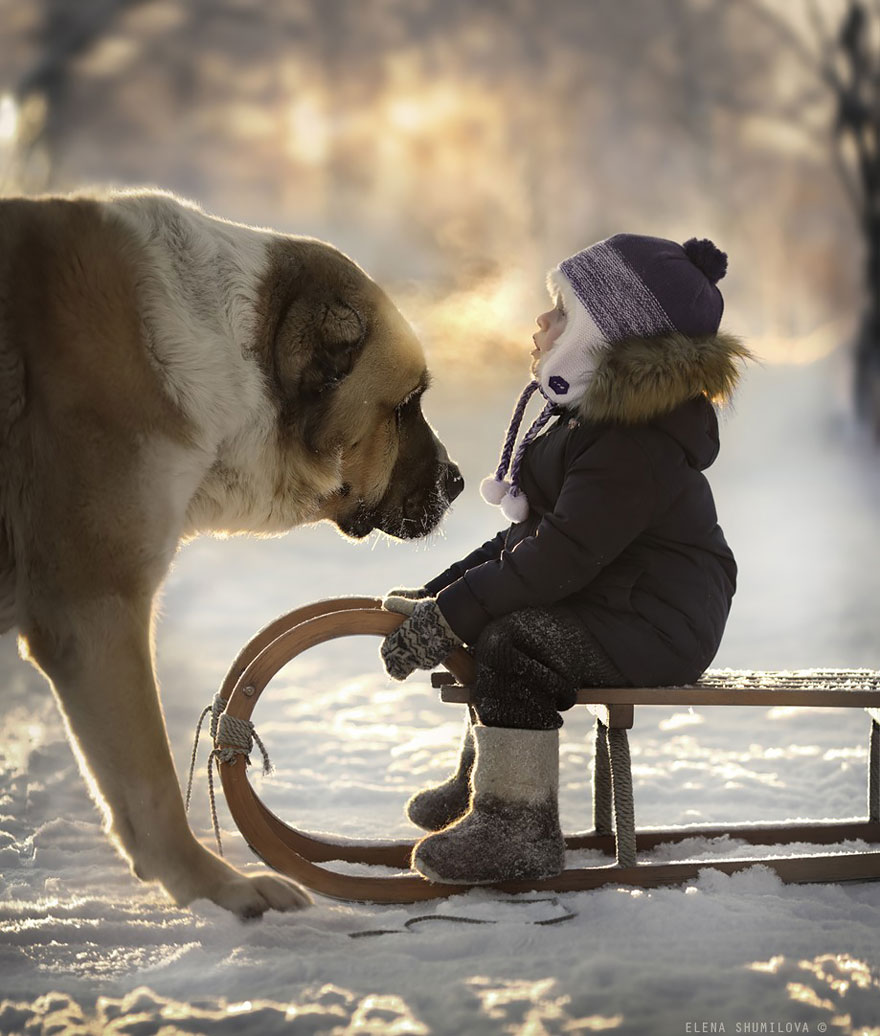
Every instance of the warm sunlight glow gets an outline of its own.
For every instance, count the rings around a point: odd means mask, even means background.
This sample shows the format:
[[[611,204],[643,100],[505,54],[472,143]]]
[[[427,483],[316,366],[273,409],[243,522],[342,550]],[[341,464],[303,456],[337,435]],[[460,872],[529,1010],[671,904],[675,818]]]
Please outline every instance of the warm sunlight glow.
[[[325,161],[329,150],[330,136],[326,115],[317,97],[313,95],[306,95],[296,100],[290,111],[288,149],[292,156],[307,165],[319,165]]]
[[[849,341],[854,329],[854,318],[849,315],[822,324],[809,333],[802,335],[787,335],[769,333],[749,336],[749,346],[757,357],[764,363],[775,365],[794,365],[798,366],[811,364],[827,357],[843,344]]]
[[[452,129],[454,122],[460,120],[466,113],[469,107],[466,100],[449,87],[437,86],[423,88],[417,93],[410,92],[418,87],[414,83],[409,85],[405,93],[394,97],[389,101],[387,109],[388,120],[392,128],[407,133],[415,133],[421,131],[434,131],[445,121],[450,122],[446,129]]]
[[[535,316],[544,302],[540,286],[530,282],[523,270],[513,269],[500,276],[489,277],[474,288],[457,291],[438,299],[403,296],[402,301],[408,310],[418,314],[418,330],[428,343],[438,343],[445,359],[459,362],[473,371],[490,370],[498,371],[499,364],[520,363],[523,370],[527,369]]]
[[[10,142],[16,137],[19,123],[19,110],[14,98],[9,94],[0,95],[0,143]]]
[[[780,967],[785,961],[784,955],[776,955],[765,961],[755,961],[746,966],[750,970],[772,974],[776,974]]]
[[[404,131],[414,131],[422,127],[425,117],[424,109],[414,100],[404,98],[392,101],[388,110],[390,120],[393,126]]]
[[[786,987],[790,997],[792,999],[813,1007],[830,1011],[834,1009],[834,1005],[832,1001],[823,998],[811,987],[802,983],[788,983]]]
[[[812,961],[806,960],[799,961],[799,967],[814,974],[819,980],[823,981],[839,995],[844,995],[852,985],[861,990],[880,989],[880,977],[874,975],[867,962],[851,957],[847,954],[826,954]]]
[[[623,1014],[608,1016],[598,1014],[573,1018],[569,1013],[570,996],[558,995],[558,981],[554,978],[539,979],[531,981],[527,979],[499,980],[481,976],[475,976],[466,982],[480,1000],[482,1009],[487,1018],[498,1021],[507,1019],[510,1008],[515,1009],[523,1024],[515,1031],[537,1035],[549,1031],[602,1032],[620,1027],[624,1020]]]

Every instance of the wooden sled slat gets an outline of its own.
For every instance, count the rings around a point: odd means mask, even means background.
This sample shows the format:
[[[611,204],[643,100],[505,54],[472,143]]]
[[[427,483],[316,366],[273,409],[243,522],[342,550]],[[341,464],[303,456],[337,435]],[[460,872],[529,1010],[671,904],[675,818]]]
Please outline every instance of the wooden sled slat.
[[[253,852],[273,868],[322,895],[340,899],[384,903],[411,903],[452,895],[471,887],[433,883],[413,874],[385,877],[346,874],[320,865],[331,862],[381,865],[402,870],[408,868],[413,842],[339,841],[293,828],[267,808],[252,789],[243,757],[239,756],[232,762],[220,762],[220,773],[230,812]],[[778,674],[768,683],[766,675],[711,670],[698,684],[687,688],[609,688],[581,691],[579,699],[612,726],[631,726],[633,704],[709,705],[806,705],[880,708],[880,674],[870,670],[815,670]],[[289,612],[264,628],[244,647],[233,663],[221,688],[228,715],[248,721],[263,690],[282,666],[308,648],[338,637],[354,635],[386,635],[398,626],[403,617],[381,610],[381,601],[373,598],[343,598],[320,602]],[[826,882],[880,879],[880,852],[785,857],[724,859],[570,869],[551,879],[484,886],[507,892],[588,890],[611,884],[651,887],[690,880],[709,867],[730,874],[758,864],[773,869],[785,882]],[[880,843],[880,821],[859,819],[832,822],[645,829],[634,832],[638,851],[693,838],[731,837],[752,844],[833,844],[849,838]],[[446,660],[447,674],[433,674],[444,701],[467,702],[474,660],[460,648]],[[566,848],[615,852],[615,835],[595,832],[567,836]]]
[[[821,845],[837,844],[846,840],[860,840],[870,843],[880,843],[880,824],[855,818],[847,821],[761,825],[750,824],[704,827],[690,825],[665,828],[644,828],[636,831],[637,850],[648,851],[664,844],[674,844],[692,839],[711,840],[725,837],[755,845],[778,845],[798,843]],[[383,841],[335,840],[291,827],[269,810],[262,801],[255,797],[256,804],[268,826],[279,840],[307,860],[317,863],[336,861],[382,865],[398,868],[408,868],[414,841]],[[614,856],[615,836],[585,832],[565,836],[566,849],[570,851],[583,849],[596,850]]]
[[[880,689],[810,689],[787,684],[756,688],[744,688],[740,690],[709,685],[705,686],[642,688],[587,688],[578,690],[575,704],[586,705],[624,706],[629,705],[686,706],[787,706],[864,708],[880,707]],[[470,700],[468,688],[459,684],[451,684],[442,686],[441,700],[447,703],[464,704]]]
[[[381,608],[380,598],[351,598],[328,599],[296,609],[281,616],[265,626],[244,646],[230,666],[219,692],[222,697],[226,699],[230,697],[236,682],[251,662],[277,637],[305,621],[320,615],[339,610]]]
[[[267,822],[247,779],[245,768],[240,762],[224,768],[224,786],[230,806],[248,843],[258,856],[274,869],[324,896],[350,901],[401,904],[425,901],[465,892],[472,886],[439,884],[414,876],[375,877],[346,874],[322,867],[296,852],[283,842]],[[570,869],[553,878],[537,881],[505,882],[486,887],[513,894],[534,891],[574,892],[595,889],[608,884],[641,887],[655,887],[692,880],[704,869],[714,869],[731,874],[759,865],[773,870],[787,883],[832,882],[880,879],[880,852],[852,854],[824,854],[811,856],[732,859],[637,865],[633,867],[602,866]],[[361,861],[383,863],[389,866],[406,865],[406,861],[381,860]],[[239,771],[230,781],[229,772],[237,766]]]
[[[436,886],[415,876],[375,877],[342,874],[320,866],[301,855],[280,839],[266,820],[248,780],[244,761],[238,760],[233,764],[221,763],[223,785],[230,811],[251,849],[272,868],[318,893],[332,898],[383,903],[405,903],[443,897],[466,889],[452,886]]]
[[[409,841],[376,842],[359,840],[337,841],[291,827],[269,810],[261,800],[255,796],[255,804],[266,824],[280,841],[305,859],[315,863],[334,861],[381,865],[403,869],[408,868],[413,842]]]
[[[640,864],[630,867],[601,867],[567,870],[554,879],[530,884],[528,888],[518,888],[516,891],[545,891],[568,892],[591,890],[610,884],[622,886],[655,887],[681,883],[698,877],[701,871],[710,869],[732,874],[758,865],[774,870],[785,883],[820,883],[877,880],[880,876],[880,852],[866,853],[756,859],[714,860],[661,864]],[[506,891],[514,891],[504,886],[497,886]]]
[[[333,610],[295,622],[298,612],[291,612],[288,617],[293,624],[268,643],[250,661],[234,682],[225,711],[238,718],[249,719],[254,705],[270,680],[281,667],[309,648],[339,637],[358,635],[386,635],[398,627],[404,616],[383,610],[380,602],[375,601],[367,608],[344,608],[341,601],[333,600]],[[456,648],[443,663],[463,685],[472,681],[474,669],[473,659],[463,648]]]

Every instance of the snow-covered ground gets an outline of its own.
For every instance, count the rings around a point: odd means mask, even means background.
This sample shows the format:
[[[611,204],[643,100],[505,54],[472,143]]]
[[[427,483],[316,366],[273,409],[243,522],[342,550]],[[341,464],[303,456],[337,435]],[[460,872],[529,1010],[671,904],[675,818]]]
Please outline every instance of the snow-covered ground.
[[[501,1034],[776,1032],[880,1033],[880,884],[785,886],[760,866],[730,878],[708,868],[684,887],[644,891],[611,887],[588,893],[513,898],[486,891],[410,907],[351,905],[320,899],[305,913],[244,925],[208,903],[183,912],[134,879],[107,844],[45,684],[16,657],[13,638],[0,639],[3,693],[0,804],[0,1034],[155,1033]],[[722,456],[711,474],[723,526],[740,562],[741,581],[726,639],[715,665],[737,667],[880,666],[880,568],[876,540],[880,510],[880,457],[859,440],[846,417],[845,367],[832,356],[809,365],[755,367],[725,424]],[[439,536],[417,546],[378,540],[356,547],[321,526],[277,540],[202,540],[183,548],[165,589],[158,648],[165,711],[179,771],[185,776],[194,721],[242,644],[273,616],[319,597],[367,593],[422,581],[495,531],[496,516],[476,498],[478,480],[492,465],[516,386],[481,405],[455,400],[455,385],[441,370],[427,408],[470,483]],[[423,677],[395,686],[381,672],[374,639],[358,638],[316,648],[284,669],[263,696],[254,717],[278,771],[258,786],[267,804],[299,827],[361,837],[413,837],[401,807],[412,790],[448,771],[461,724],[457,707],[441,705]],[[643,825],[855,816],[864,814],[867,719],[844,711],[641,709],[631,736],[638,821]],[[567,830],[589,826],[590,723],[576,709],[563,729],[561,809]],[[662,852],[662,859],[747,854],[745,845],[689,843]],[[258,869],[220,799],[226,853],[245,868]],[[210,844],[203,743],[192,822]],[[453,917],[490,921],[486,925],[456,924]],[[379,928],[393,933],[351,938]]]

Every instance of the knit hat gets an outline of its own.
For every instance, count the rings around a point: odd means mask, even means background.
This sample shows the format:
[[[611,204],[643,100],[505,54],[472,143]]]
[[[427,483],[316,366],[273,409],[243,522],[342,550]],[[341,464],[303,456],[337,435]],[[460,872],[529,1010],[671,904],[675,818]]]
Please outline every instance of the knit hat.
[[[527,385],[514,409],[496,473],[483,481],[480,491],[487,502],[499,505],[510,522],[524,521],[528,514],[528,501],[519,487],[519,470],[524,452],[559,406],[574,407],[583,396],[600,355],[618,342],[676,332],[693,338],[717,333],[723,310],[723,299],[715,283],[726,274],[728,256],[707,239],[690,238],[683,246],[667,239],[620,233],[595,244],[560,263],[546,278],[550,294],[561,299],[566,317],[566,326],[535,367],[535,379]],[[545,405],[514,453],[515,442],[527,403],[536,390],[545,400]]]

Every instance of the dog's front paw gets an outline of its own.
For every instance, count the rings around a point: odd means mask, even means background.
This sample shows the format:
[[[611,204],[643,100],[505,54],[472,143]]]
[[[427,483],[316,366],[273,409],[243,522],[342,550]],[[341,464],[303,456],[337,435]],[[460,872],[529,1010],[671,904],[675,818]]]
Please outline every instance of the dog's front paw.
[[[160,879],[171,899],[179,906],[185,906],[199,899],[206,899],[244,919],[257,919],[269,910],[288,912],[303,909],[312,903],[311,897],[301,886],[283,877],[265,873],[251,876],[243,874],[199,844],[194,842],[194,856],[184,857],[180,868],[165,873]]]
[[[312,899],[305,890],[291,881],[268,874],[260,874],[250,877],[233,872],[234,876],[207,895],[213,902],[246,920],[260,918],[268,909],[286,912],[303,909],[312,903]]]

